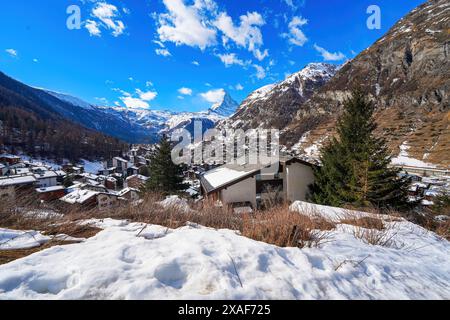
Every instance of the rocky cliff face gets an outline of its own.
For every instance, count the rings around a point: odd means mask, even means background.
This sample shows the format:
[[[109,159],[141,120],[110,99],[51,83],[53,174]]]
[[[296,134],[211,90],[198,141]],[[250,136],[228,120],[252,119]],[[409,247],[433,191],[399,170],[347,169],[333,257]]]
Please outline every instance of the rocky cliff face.
[[[347,62],[332,79],[313,94],[311,98],[300,106],[290,124],[285,129],[281,140],[289,147],[295,146],[300,154],[306,149],[315,149],[334,133],[336,117],[340,112],[343,100],[348,96],[352,89],[358,87],[364,90],[377,107],[376,118],[379,126],[378,134],[386,138],[394,154],[399,154],[401,144],[407,143],[410,147],[409,155],[414,158],[446,166],[450,165],[449,92],[450,84],[450,2],[446,0],[427,1],[411,12],[397,23],[386,35],[351,61]]]
[[[236,113],[221,126],[240,128],[246,130],[252,128],[273,128],[282,129],[291,122],[296,112],[299,108],[315,91],[326,83],[336,72],[338,67],[332,64],[320,63],[311,63],[299,72],[290,76],[280,83],[266,86],[252,92],[240,106]]]

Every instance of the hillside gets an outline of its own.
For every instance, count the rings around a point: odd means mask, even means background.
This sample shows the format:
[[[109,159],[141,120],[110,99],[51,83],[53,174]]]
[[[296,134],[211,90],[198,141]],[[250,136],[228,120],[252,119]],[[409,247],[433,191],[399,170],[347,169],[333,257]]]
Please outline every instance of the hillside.
[[[293,119],[285,129],[281,140],[289,147],[294,146],[299,153],[315,151],[326,142],[326,138],[334,134],[335,123],[343,102],[353,88],[360,88],[368,93],[377,108],[376,119],[379,126],[377,133],[387,139],[393,153],[400,154],[402,145],[407,145],[409,157],[443,166],[450,166],[450,121],[449,105],[450,75],[449,42],[450,4],[447,0],[429,1],[415,9],[398,22],[379,40],[352,60],[347,62],[330,81],[313,94],[307,102],[298,105]]]
[[[37,90],[27,86],[0,73],[0,145],[16,150],[21,150],[32,155],[52,156],[60,159],[65,158],[76,160],[82,157],[91,158],[106,157],[120,153],[126,147],[123,143],[116,139],[82,126],[64,117],[60,113],[69,112],[76,114],[76,110],[69,111],[64,103],[50,95],[46,95]]]
[[[323,63],[311,63],[300,71],[288,77],[283,81],[279,83],[266,86],[251,93],[242,103],[236,113],[220,126],[229,126],[246,130],[252,128],[275,128],[282,129],[290,122],[301,104],[311,97],[311,95],[328,81],[336,72],[338,67],[334,65]]]

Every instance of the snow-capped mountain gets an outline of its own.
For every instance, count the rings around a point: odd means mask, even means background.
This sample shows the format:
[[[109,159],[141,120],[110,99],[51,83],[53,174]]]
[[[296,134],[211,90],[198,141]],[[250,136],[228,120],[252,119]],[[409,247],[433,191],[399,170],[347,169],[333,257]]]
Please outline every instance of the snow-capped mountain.
[[[234,100],[233,99],[228,92],[225,92],[225,94],[222,101],[213,105],[210,109],[209,108],[210,113],[214,113],[220,116],[221,117],[229,117],[233,115],[235,113],[239,106],[239,104]]]
[[[68,117],[77,122],[85,126],[108,134],[131,143],[147,143],[157,141],[160,136],[165,133],[169,133],[176,129],[184,128],[188,130],[193,134],[194,128],[194,121],[201,122],[203,132],[214,127],[220,121],[225,119],[236,111],[238,105],[226,91],[222,101],[215,104],[208,110],[199,112],[176,112],[164,110],[154,110],[139,108],[129,108],[117,106],[113,107],[108,107],[96,106],[70,95],[43,89],[37,91],[48,94],[64,103],[64,106],[73,106],[69,108],[66,107],[60,110],[61,115]]]
[[[268,85],[256,90],[249,95],[240,106],[235,114],[219,126],[228,126],[245,129],[262,127],[265,128],[277,128],[282,129],[290,122],[301,104],[305,102],[317,89],[321,87],[331,79],[337,71],[339,67],[333,64],[321,63],[311,63],[300,71],[289,76],[282,82]]]

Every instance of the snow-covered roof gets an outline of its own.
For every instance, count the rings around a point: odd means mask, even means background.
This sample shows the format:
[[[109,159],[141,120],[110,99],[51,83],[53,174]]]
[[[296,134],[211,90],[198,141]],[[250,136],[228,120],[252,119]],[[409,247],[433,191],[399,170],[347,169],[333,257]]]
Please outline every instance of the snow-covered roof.
[[[79,189],[75,189],[74,191],[61,198],[60,200],[71,204],[75,204],[77,203],[82,204],[84,203],[93,197],[98,195],[100,192],[88,190]]]
[[[49,192],[60,191],[65,189],[64,186],[54,186],[50,187],[42,188],[38,188],[35,190],[39,193],[45,193]]]
[[[262,167],[259,165],[240,165],[229,164],[216,168],[205,173],[201,178],[203,186],[208,190],[205,191],[209,192],[239,180],[250,176],[260,171]]]
[[[68,174],[64,171],[62,170],[58,170],[54,172],[59,176],[65,176]]]
[[[54,178],[58,176],[54,171],[45,171],[43,172],[42,172],[34,174],[34,176],[37,180],[38,179]]]
[[[30,169],[28,168],[16,168],[15,170],[16,174],[20,175],[25,174],[26,174],[30,173]]]
[[[117,191],[117,195],[121,197],[128,193],[129,192],[139,192],[139,190],[137,189],[128,187],[123,189],[118,192]]]
[[[146,181],[150,178],[139,174],[135,174],[137,175],[133,175],[129,177],[126,179],[127,181],[132,179],[134,178],[138,178],[139,180]]]
[[[7,186],[19,185],[26,184],[31,184],[36,182],[36,178],[34,176],[28,175],[30,176],[11,176],[7,178],[0,178],[0,187]]]
[[[11,159],[20,159],[20,157],[18,156],[13,155],[9,154],[0,154],[0,158]]]

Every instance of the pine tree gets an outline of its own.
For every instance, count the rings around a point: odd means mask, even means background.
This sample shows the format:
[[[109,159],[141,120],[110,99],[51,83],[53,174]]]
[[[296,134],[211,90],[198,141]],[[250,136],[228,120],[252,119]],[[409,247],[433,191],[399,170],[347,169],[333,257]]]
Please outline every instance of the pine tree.
[[[376,124],[373,117],[374,107],[372,103],[367,100],[361,91],[355,90],[350,98],[345,101],[343,114],[340,118],[337,125],[337,137],[332,138],[329,144],[322,150],[321,161],[322,165],[315,170],[315,183],[311,188],[311,200],[317,203],[335,206],[351,205],[359,207],[372,206],[380,208],[394,208],[399,209],[406,205],[407,192],[409,181],[399,176],[399,170],[389,166],[391,159],[385,140],[374,135]]]
[[[187,187],[183,182],[183,175],[184,167],[181,165],[176,165],[172,160],[171,154],[172,146],[167,136],[163,136],[161,140],[150,158],[150,164],[149,169],[150,173],[150,177],[146,184],[145,189],[149,191],[154,191],[161,192],[165,194],[176,193],[184,191]]]

